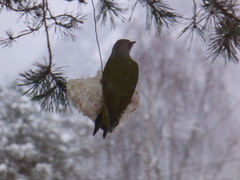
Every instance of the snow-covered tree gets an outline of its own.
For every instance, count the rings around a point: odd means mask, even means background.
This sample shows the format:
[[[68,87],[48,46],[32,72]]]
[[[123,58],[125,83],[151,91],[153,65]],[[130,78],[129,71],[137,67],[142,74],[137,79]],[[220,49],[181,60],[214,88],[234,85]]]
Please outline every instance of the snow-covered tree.
[[[26,96],[22,96],[22,91],[16,89],[16,85],[7,89],[1,89],[0,96],[1,101],[0,106],[0,180],[21,180],[19,179],[27,180],[54,180],[52,179],[60,180],[73,179],[75,172],[70,163],[68,163],[70,155],[69,148],[69,144],[71,137],[68,132],[67,128],[62,132],[64,122],[68,120],[66,117],[60,119],[60,116],[54,115],[39,114],[40,107],[35,103],[30,102],[30,98]]]

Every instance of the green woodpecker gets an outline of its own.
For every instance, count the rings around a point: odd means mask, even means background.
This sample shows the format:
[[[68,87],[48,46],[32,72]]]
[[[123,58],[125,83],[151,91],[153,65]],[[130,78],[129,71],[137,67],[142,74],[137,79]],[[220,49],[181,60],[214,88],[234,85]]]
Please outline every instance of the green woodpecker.
[[[113,47],[112,52],[107,62],[103,72],[102,82],[103,98],[103,106],[101,112],[98,116],[95,122],[95,128],[93,134],[94,136],[100,128],[103,130],[103,138],[105,138],[108,132],[112,132],[115,127],[119,124],[119,121],[128,105],[130,104],[133,95],[137,84],[139,72],[138,65],[130,56],[130,51],[132,47],[136,42],[125,39],[121,39],[117,41]]]

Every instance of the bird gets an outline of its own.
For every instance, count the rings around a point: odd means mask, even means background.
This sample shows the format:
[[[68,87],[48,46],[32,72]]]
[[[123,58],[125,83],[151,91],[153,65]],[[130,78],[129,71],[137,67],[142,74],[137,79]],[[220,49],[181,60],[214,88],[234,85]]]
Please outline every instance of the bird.
[[[101,111],[97,117],[95,121],[95,126],[93,134],[94,136],[100,128],[103,130],[103,138],[105,138],[108,132],[112,132],[117,125],[127,107],[131,102],[138,80],[139,74],[139,69],[138,65],[130,56],[130,51],[133,46],[137,41],[131,41],[127,39],[119,39],[114,45],[110,56],[104,68],[102,76],[102,87],[103,105]]]

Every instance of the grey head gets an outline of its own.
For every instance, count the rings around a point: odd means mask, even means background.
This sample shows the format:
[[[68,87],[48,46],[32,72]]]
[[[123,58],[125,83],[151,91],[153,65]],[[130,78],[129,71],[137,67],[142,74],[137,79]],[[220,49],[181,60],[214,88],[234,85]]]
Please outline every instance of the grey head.
[[[112,50],[111,57],[115,58],[124,57],[130,57],[130,51],[133,46],[136,42],[137,41],[131,41],[127,39],[121,39],[117,41],[114,45]]]

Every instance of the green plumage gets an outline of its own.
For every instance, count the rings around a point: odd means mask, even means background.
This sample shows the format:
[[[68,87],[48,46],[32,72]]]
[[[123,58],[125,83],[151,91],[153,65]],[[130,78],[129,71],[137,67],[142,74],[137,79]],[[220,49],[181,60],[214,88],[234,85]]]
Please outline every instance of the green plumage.
[[[102,80],[103,100],[104,105],[101,112],[97,118],[95,123],[95,127],[93,135],[101,128],[104,131],[103,136],[105,139],[106,134],[114,129],[119,123],[119,121],[127,107],[130,103],[135,90],[138,79],[139,72],[137,63],[131,59],[130,55],[129,55],[131,48],[135,42],[132,42],[128,40],[123,39],[117,41],[114,46],[112,52],[104,69]]]

